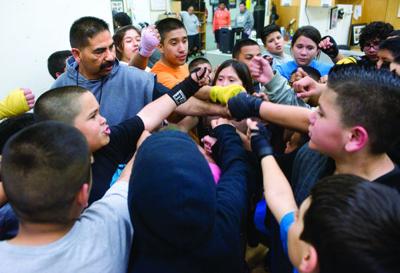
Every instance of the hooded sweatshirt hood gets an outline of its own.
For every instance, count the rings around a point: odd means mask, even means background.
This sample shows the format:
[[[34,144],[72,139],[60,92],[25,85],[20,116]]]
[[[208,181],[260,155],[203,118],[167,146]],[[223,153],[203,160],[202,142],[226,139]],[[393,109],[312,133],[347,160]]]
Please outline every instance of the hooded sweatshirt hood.
[[[138,237],[145,236],[149,241],[157,243],[157,247],[163,246],[167,249],[189,250],[205,241],[213,228],[215,215],[215,187],[214,180],[207,162],[194,143],[186,134],[176,131],[165,131],[150,136],[138,150],[132,172],[130,195],[129,199],[132,203],[131,217]]]
[[[235,132],[235,128],[229,125],[220,125],[214,131],[217,137],[216,152],[222,158],[220,164],[225,167],[219,183],[215,185],[208,163],[195,144],[187,135],[178,131],[167,131],[155,134],[146,139],[137,152],[131,176],[128,197],[128,204],[134,229],[134,237],[130,260],[129,272],[142,273],[162,272],[167,273],[205,272],[210,273],[241,272],[243,268],[243,249],[241,232],[247,204],[246,191],[247,172],[245,155],[240,138]]]

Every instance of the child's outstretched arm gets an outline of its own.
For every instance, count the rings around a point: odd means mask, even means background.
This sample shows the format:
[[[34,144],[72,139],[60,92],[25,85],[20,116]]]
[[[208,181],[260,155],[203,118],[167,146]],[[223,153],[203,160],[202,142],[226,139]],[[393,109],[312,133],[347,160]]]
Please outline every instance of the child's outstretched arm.
[[[251,133],[251,144],[253,152],[255,152],[261,161],[263,176],[264,193],[267,204],[277,221],[280,222],[281,220],[287,213],[298,210],[291,187],[289,183],[274,158],[272,147],[268,138],[268,129],[249,119],[246,121]]]
[[[312,111],[312,110],[304,107],[287,105],[276,104],[271,102],[265,101],[259,98],[243,93],[240,93],[228,101],[228,108],[231,116],[239,120],[251,117],[259,117],[264,120],[273,123],[280,125],[284,127],[304,132],[308,132],[309,121],[309,117]]]
[[[0,119],[7,118],[7,117],[16,116],[30,110],[34,106],[35,99],[34,95],[30,89],[23,88],[19,88],[10,92],[7,97],[0,101]]]
[[[196,70],[191,73],[185,80],[178,84],[167,93],[156,100],[152,102],[147,105],[137,114],[142,120],[145,126],[145,130],[151,131],[155,128],[175,110],[177,106],[184,103],[200,89],[204,85],[208,83],[208,75],[209,73],[206,68],[201,68],[200,70]]]
[[[140,69],[145,70],[147,66],[148,61],[150,57],[153,53],[159,44],[160,42],[160,36],[158,30],[156,29],[154,25],[146,27],[142,30],[141,35],[141,40],[139,48],[139,52],[133,56],[132,60],[130,61],[129,65],[134,66]]]

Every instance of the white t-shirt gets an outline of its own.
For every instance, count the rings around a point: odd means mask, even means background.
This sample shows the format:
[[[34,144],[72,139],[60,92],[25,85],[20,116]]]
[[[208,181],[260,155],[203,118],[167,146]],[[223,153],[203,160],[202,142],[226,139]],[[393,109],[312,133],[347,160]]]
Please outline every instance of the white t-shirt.
[[[182,21],[185,26],[187,33],[189,36],[198,34],[198,28],[200,25],[200,23],[197,16],[194,14],[190,15],[187,11],[182,11],[181,13]]]

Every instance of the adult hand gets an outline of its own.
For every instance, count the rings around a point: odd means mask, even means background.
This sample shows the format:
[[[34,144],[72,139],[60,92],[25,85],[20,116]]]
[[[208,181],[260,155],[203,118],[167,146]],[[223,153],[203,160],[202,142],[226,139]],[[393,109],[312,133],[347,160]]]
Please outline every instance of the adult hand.
[[[183,103],[192,96],[200,89],[202,85],[207,84],[209,77],[208,78],[209,72],[205,67],[200,67],[202,68],[197,68],[193,70],[191,74],[184,80],[176,85],[167,93],[178,106]]]
[[[261,98],[259,98],[249,95],[245,93],[239,93],[238,95],[232,98],[228,101],[228,108],[232,117],[239,120],[250,117],[259,117],[259,115],[260,107],[263,101]]]
[[[231,98],[242,92],[246,92],[243,86],[236,84],[231,84],[233,85],[223,86],[215,86],[211,87],[209,96],[212,102],[217,102],[223,105],[226,105],[230,98]]]
[[[210,73],[206,67],[199,67],[197,68],[196,68],[191,72],[190,77],[200,86],[208,85],[210,81]]]
[[[252,78],[259,82],[263,84],[265,84],[271,81],[274,76],[273,70],[272,69],[268,61],[260,56],[256,56],[251,60],[249,68],[250,68],[250,71]]]
[[[141,31],[141,40],[139,50],[139,54],[144,57],[150,57],[153,53],[157,46],[159,45],[160,41],[160,36],[158,30],[154,27],[156,26],[152,25],[145,28]]]

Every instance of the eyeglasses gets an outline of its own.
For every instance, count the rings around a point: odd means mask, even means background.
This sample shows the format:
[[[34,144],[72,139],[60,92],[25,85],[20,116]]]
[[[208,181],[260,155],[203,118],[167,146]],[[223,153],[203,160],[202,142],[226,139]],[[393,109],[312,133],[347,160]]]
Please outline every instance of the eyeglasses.
[[[380,41],[372,41],[374,42],[366,43],[364,46],[365,49],[369,49],[373,47],[374,49],[378,49],[379,47]]]

